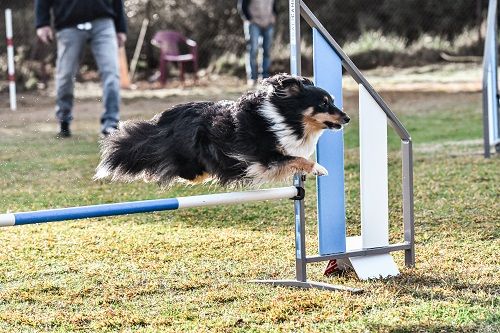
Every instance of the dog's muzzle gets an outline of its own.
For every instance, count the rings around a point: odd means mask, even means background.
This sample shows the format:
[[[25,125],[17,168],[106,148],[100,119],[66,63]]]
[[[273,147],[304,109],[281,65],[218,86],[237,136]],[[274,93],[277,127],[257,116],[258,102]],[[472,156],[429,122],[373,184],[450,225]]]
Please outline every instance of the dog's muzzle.
[[[334,129],[339,130],[343,128],[343,125],[347,124],[350,122],[350,118],[346,115],[344,115],[340,120],[338,123],[334,122],[327,121],[323,123],[330,129]]]

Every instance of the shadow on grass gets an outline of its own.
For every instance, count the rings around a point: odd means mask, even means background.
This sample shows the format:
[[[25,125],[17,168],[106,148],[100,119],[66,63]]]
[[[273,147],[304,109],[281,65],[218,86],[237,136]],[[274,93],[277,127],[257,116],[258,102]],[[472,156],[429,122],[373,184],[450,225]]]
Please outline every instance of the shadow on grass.
[[[477,333],[489,333],[498,332],[498,328],[493,325],[486,324],[482,322],[477,322],[475,323],[464,327],[460,327],[449,325],[430,324],[408,325],[409,326],[395,328],[387,326],[385,327],[377,327],[377,331],[378,330],[382,332],[399,333],[408,333],[423,332],[427,333],[436,332],[442,333],[447,332]]]
[[[434,300],[445,301],[453,301],[459,299],[470,304],[491,306],[491,299],[486,295],[494,295],[500,293],[500,284],[495,281],[477,283],[473,281],[464,281],[455,276],[448,274],[439,276],[424,274],[415,270],[403,272],[400,276],[385,280],[379,281],[387,287],[394,286],[398,287],[398,294],[402,296],[407,296],[424,301]],[[483,296],[479,296],[480,293],[484,293]]]

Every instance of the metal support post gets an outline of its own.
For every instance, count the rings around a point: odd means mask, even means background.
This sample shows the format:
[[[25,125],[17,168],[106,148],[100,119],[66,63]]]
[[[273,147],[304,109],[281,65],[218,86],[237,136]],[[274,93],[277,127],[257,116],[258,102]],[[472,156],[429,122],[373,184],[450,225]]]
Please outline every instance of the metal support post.
[[[402,155],[403,197],[403,212],[404,238],[405,242],[411,245],[410,249],[405,249],[405,265],[408,267],[415,267],[415,256],[414,233],[414,205],[413,182],[413,168],[412,141],[402,141]]]

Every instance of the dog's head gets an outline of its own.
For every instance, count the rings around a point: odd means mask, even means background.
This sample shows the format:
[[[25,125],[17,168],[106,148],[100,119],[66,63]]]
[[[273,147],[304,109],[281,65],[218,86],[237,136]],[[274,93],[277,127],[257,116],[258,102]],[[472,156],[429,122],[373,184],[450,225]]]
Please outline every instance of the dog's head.
[[[265,79],[262,83],[264,87],[268,91],[268,95],[272,103],[288,118],[295,118],[299,116],[302,122],[313,128],[320,129],[340,129],[351,120],[342,110],[341,110],[334,105],[334,101],[331,95],[325,90],[315,86],[312,81],[304,77],[297,76],[293,76],[286,74],[278,74],[269,78]]]

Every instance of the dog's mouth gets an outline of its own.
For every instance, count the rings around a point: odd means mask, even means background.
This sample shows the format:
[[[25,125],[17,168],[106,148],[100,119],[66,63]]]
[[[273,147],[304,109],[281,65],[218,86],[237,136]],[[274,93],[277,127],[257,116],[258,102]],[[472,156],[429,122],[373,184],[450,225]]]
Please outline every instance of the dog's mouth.
[[[324,123],[327,127],[328,129],[332,129],[339,130],[343,128],[343,125],[335,123],[329,121],[325,121]]]

